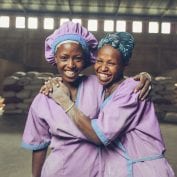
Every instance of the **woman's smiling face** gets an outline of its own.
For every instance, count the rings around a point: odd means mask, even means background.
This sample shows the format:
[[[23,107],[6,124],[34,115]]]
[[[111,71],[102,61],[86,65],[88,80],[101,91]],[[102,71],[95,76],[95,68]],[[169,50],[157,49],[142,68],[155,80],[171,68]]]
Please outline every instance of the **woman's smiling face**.
[[[120,52],[116,49],[109,45],[106,45],[99,49],[97,56],[97,59],[94,67],[95,69],[96,74],[101,84],[105,86],[110,85],[119,80],[120,76],[120,73],[122,76],[124,68],[124,67],[122,63],[122,57]]]
[[[65,44],[60,44],[62,45],[58,47],[55,58],[58,70],[59,70],[62,76],[63,80],[64,81],[70,83],[75,81],[78,77],[80,73],[84,68],[85,63],[84,61],[84,57],[83,50],[79,44],[73,43],[63,43]]]

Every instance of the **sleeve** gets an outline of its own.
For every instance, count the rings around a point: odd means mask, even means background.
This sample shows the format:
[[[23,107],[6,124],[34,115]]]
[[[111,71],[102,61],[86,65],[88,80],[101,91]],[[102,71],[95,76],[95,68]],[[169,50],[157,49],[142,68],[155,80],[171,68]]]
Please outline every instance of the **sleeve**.
[[[30,107],[26,123],[22,139],[22,143],[21,146],[26,149],[31,150],[40,150],[46,148],[47,148],[50,143],[51,136],[50,135],[49,131],[49,127],[45,120],[39,117],[36,112],[36,106],[33,102],[31,106],[32,107]]]
[[[91,122],[92,127],[95,132],[99,138],[105,146],[109,144],[118,137],[125,132],[135,127],[136,125],[136,119],[138,114],[139,104],[138,97],[138,93],[136,94],[132,92],[133,93],[127,94],[118,94],[113,97],[104,107],[100,112],[97,119],[93,119]]]

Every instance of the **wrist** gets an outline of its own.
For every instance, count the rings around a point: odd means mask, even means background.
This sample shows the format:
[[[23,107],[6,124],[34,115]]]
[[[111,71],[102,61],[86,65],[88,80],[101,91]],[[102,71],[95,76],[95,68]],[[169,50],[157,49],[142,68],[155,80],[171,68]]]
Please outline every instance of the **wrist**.
[[[72,102],[68,96],[64,97],[63,97],[59,99],[58,99],[57,103],[65,110],[69,109],[71,106],[72,105],[73,107],[74,102]],[[67,110],[66,112],[68,112]]]
[[[68,104],[68,108],[65,109],[65,113],[68,113],[74,106],[74,102],[72,102],[69,106]]]
[[[55,97],[56,102],[61,105],[63,105],[71,100],[70,99],[67,95],[66,95],[64,94],[61,96],[62,95]]]

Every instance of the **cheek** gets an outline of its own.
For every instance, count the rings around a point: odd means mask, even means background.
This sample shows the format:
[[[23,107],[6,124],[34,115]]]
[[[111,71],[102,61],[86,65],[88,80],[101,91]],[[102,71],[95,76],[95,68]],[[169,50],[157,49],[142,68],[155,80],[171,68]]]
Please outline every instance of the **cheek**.
[[[122,76],[123,74],[123,69],[121,68],[117,68],[117,71],[116,68],[113,72],[112,70],[112,74],[114,75],[114,79],[115,77],[116,79]]]
[[[117,67],[113,68],[110,68],[110,72],[112,73],[113,77],[116,77],[120,71]]]
[[[94,70],[96,71],[98,68],[98,64],[96,62],[94,65]]]
[[[63,66],[64,67],[62,63],[58,62],[57,61],[56,65],[59,71],[60,69],[60,71],[63,70]]]

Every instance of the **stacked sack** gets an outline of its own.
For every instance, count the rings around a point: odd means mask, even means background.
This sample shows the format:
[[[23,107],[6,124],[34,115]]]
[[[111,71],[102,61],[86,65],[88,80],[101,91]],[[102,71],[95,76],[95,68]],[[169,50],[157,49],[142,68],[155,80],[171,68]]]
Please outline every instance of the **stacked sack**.
[[[25,73],[26,72],[17,72],[13,74],[13,75],[6,78],[3,83],[3,95],[2,95],[5,99],[5,113],[11,114],[18,113],[27,113],[30,105],[35,96],[39,91],[39,90],[46,80],[50,77],[54,77],[56,76],[52,73],[48,73],[44,72],[43,73],[37,72],[31,72],[33,71]],[[151,92],[151,97],[153,102],[154,102],[156,110],[159,120],[173,121],[177,122],[177,81],[175,78],[164,76],[160,76],[158,77],[154,77],[152,80],[152,84],[153,88]]]
[[[53,77],[55,76],[51,73],[42,73],[36,72],[30,71],[32,72],[17,72],[13,74],[13,75],[6,78],[3,82],[3,97],[5,98],[5,102],[6,106],[5,109],[5,113],[9,114],[20,113],[27,113],[28,110],[31,103],[35,96],[39,91],[40,87],[45,83],[43,82],[49,78],[49,77]]]
[[[177,80],[171,77],[164,76],[154,77],[152,83],[153,87],[152,91],[151,96],[152,99],[155,104],[156,111],[158,116],[160,120],[173,122],[177,122]]]

